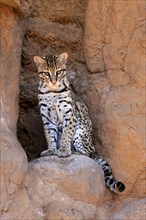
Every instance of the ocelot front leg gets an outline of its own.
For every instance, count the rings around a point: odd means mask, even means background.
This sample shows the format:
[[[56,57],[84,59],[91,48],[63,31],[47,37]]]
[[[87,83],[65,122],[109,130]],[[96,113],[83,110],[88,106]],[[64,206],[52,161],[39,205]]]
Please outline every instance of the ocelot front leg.
[[[60,157],[65,157],[70,156],[72,152],[71,151],[71,146],[74,133],[74,131],[76,124],[76,119],[71,109],[69,110],[67,110],[64,117],[63,127],[62,134],[60,142],[60,146],[58,150],[57,155]]]
[[[57,130],[56,126],[55,126],[51,123],[46,123],[44,126],[45,136],[47,141],[48,149],[43,151],[42,153],[41,151],[41,156],[46,156],[57,155]]]
[[[55,109],[48,109],[48,107],[42,104],[41,106],[40,104],[40,110],[43,122],[45,135],[48,147],[48,149],[43,151],[40,156],[45,156],[56,155],[57,153],[57,136],[58,130],[55,122],[57,118],[56,115]],[[52,120],[51,122],[52,118],[54,119],[53,122]],[[52,116],[53,114],[53,117]]]

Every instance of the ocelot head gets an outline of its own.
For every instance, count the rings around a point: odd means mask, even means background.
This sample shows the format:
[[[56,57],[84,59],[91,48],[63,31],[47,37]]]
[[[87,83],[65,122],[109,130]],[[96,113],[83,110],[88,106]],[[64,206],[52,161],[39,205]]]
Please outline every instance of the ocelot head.
[[[38,68],[38,70],[39,76],[41,81],[46,83],[47,87],[50,91],[60,91],[66,87],[68,87],[68,81],[66,77],[66,64],[68,56],[69,55],[65,52],[59,55],[52,55],[46,56],[42,58],[38,56],[34,56],[34,60]]]

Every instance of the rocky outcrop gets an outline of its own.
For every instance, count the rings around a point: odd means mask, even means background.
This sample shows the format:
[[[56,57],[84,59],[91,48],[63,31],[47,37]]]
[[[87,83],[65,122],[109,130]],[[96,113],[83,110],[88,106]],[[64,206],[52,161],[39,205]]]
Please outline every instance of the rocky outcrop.
[[[108,216],[106,209],[103,205],[105,189],[104,183],[103,174],[100,169],[95,162],[88,158],[84,156],[72,156],[68,158],[63,158],[61,159],[55,156],[50,157],[46,157],[35,160],[29,163],[28,172],[24,180],[17,189],[17,193],[11,201],[9,196],[7,200],[9,207],[2,212],[1,219],[19,219],[23,220],[28,219],[28,220],[35,219],[41,220],[68,219],[96,219],[96,217],[100,218]],[[10,186],[9,190],[12,194],[12,187]]]
[[[83,156],[72,156],[68,158],[59,158],[55,156],[40,158],[36,160],[29,163],[29,176],[30,185],[32,185],[32,189],[30,189],[32,196],[36,195],[34,199],[43,204],[47,196],[48,200],[48,203],[53,200],[53,196],[55,196],[59,193],[55,193],[55,190],[59,190],[60,192],[68,194],[71,197],[78,201],[82,200],[83,202],[93,204],[93,205],[102,204],[103,200],[105,187],[104,186],[103,174],[99,167],[93,161],[93,160],[87,157]],[[58,198],[54,197],[59,201],[63,199],[61,195],[58,195]],[[52,191],[54,192],[52,196]],[[38,199],[35,198],[38,197]]]
[[[28,178],[28,187],[29,196],[35,209],[35,214],[37,219],[40,217],[44,216],[44,219],[95,219],[96,213],[97,211],[96,206],[103,212],[105,212],[104,208],[100,206],[103,204],[105,188],[104,183],[103,174],[98,166],[91,159],[84,156],[72,156],[68,158],[63,158],[61,159],[55,156],[50,156],[52,157],[47,157],[38,159],[29,163]],[[101,215],[99,212],[99,216]]]
[[[143,197],[144,193],[144,169],[145,157],[144,151],[145,109],[145,60],[145,55],[144,51],[145,45],[145,25],[144,21],[145,17],[144,10],[144,1],[138,1],[133,4],[129,1],[123,2],[125,1],[89,1],[86,17],[85,39],[85,43],[84,47],[86,60],[88,68],[95,75],[91,76],[93,84],[100,95],[100,102],[97,114],[97,120],[95,121],[98,132],[98,136],[105,149],[102,153],[106,155],[105,151],[108,152],[108,159],[113,168],[115,168],[118,172],[118,176],[122,176],[127,186],[127,196],[130,192],[134,196],[139,197]],[[137,17],[133,16],[137,13]],[[99,151],[103,151],[99,147]]]
[[[17,124],[19,105],[18,107],[19,89],[19,77],[21,64],[20,61],[22,49],[23,29],[22,25],[25,25],[20,22],[20,18],[16,11],[12,8],[8,7],[4,5],[0,5],[0,12],[1,42],[0,50],[1,58],[0,64],[1,80],[1,136],[1,193],[1,212],[7,212],[12,204],[15,198],[21,184],[22,184],[25,174],[27,171],[27,160],[26,155],[20,144],[17,139],[16,134],[16,122]]]
[[[136,220],[140,220],[145,219],[145,214],[146,208],[145,204],[146,200],[145,199],[137,200],[132,199],[131,201],[131,199],[127,199],[127,201],[126,199],[122,205],[122,208],[118,208],[120,207],[120,205],[119,203],[115,211],[114,210],[114,214],[111,217],[112,220],[124,220],[122,219],[129,220],[127,219]]]
[[[145,5],[143,0],[134,1],[131,5],[131,1],[95,1],[89,0],[88,2],[75,0],[70,2],[65,0],[60,2],[43,0],[41,5],[40,0],[32,1],[1,1],[0,9],[1,23],[1,63],[0,67],[1,75],[1,172],[1,219],[19,219],[23,220],[30,219],[46,220],[53,219],[100,219],[143,220],[145,212],[145,177],[144,168],[145,154],[144,150],[145,112],[144,98],[145,60]],[[69,54],[68,69],[68,77],[79,94],[87,104],[93,123],[94,142],[98,151],[111,165],[117,179],[125,183],[126,189],[122,194],[116,195],[109,192],[104,186],[103,174],[92,159],[81,156],[72,156],[68,158],[60,159],[56,157],[46,157],[32,161],[28,163],[25,151],[30,160],[39,157],[39,153],[46,147],[41,120],[38,109],[37,93],[38,77],[33,59],[34,55],[44,55],[50,53],[60,53],[66,50]],[[20,83],[20,103],[18,103],[19,95],[19,78],[20,68],[21,66]],[[16,131],[23,147],[19,143],[16,136]],[[20,111],[18,127],[17,128],[18,111]]]
[[[88,106],[93,123],[94,138],[97,149],[110,163],[120,179],[121,179],[127,184],[127,195],[130,193],[141,196],[144,192],[144,179],[143,175],[144,171],[144,116],[145,112],[144,97],[144,90],[145,60],[144,48],[145,36],[144,31],[145,27],[143,22],[144,16],[144,5],[143,1],[138,1],[133,4],[129,1],[124,2],[96,1],[89,1],[87,7],[86,3],[79,4],[76,1],[72,2],[72,12],[68,13],[68,4],[64,5],[64,1],[58,6],[57,2],[51,4],[52,10],[45,0],[44,3],[45,7],[41,7],[38,0],[34,5],[31,17],[29,20],[23,45],[22,62],[22,71],[20,81],[20,113],[18,127],[18,136],[30,160],[38,157],[41,151],[45,149],[46,143],[44,136],[41,119],[39,115],[37,96],[38,77],[35,65],[33,62],[33,55],[44,55],[50,53],[60,53],[66,50],[69,54],[68,75],[74,87]],[[80,13],[86,22],[78,20]],[[137,189],[140,183],[142,189]],[[135,160],[140,162],[137,166]],[[64,10],[64,16],[60,11]],[[138,14],[136,20],[134,14]],[[46,13],[43,18],[44,9]]]

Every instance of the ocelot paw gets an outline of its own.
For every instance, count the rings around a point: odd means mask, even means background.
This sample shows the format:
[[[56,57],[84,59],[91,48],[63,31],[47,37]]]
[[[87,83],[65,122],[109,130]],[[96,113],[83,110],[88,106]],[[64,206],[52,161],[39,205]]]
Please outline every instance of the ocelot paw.
[[[49,149],[50,150],[45,150],[41,152],[40,156],[42,157],[47,156],[51,156],[56,154],[51,150]]]
[[[122,182],[118,182],[117,181],[116,186],[117,191],[121,192],[125,190],[125,186]]]
[[[60,157],[69,157],[71,154],[71,150],[69,149],[63,148],[59,148],[57,152],[57,155]]]

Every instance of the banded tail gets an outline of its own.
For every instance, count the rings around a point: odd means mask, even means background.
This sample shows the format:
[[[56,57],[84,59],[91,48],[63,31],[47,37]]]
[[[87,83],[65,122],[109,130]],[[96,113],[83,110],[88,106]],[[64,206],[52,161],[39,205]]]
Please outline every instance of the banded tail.
[[[111,168],[107,162],[102,158],[95,153],[94,154],[92,157],[93,160],[94,158],[95,163],[96,161],[102,170],[103,170],[104,174],[105,184],[112,192],[116,193],[121,192],[125,190],[125,185],[123,183],[116,180],[113,175]]]

